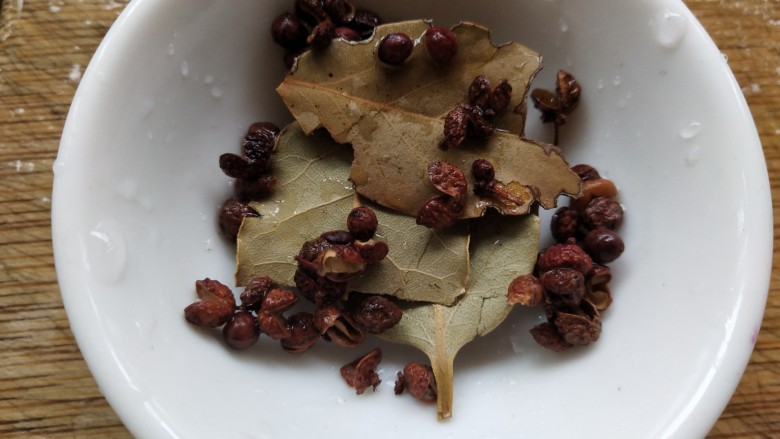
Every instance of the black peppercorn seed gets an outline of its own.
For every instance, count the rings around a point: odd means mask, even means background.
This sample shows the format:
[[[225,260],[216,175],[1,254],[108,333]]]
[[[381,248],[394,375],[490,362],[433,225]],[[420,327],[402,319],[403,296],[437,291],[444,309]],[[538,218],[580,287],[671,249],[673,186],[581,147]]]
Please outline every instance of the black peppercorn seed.
[[[411,55],[414,45],[413,41],[408,35],[399,32],[386,35],[380,42],[378,49],[378,57],[380,61],[390,65],[400,65]]]
[[[295,15],[288,13],[283,13],[274,20],[271,29],[272,38],[277,44],[289,50],[295,50],[300,49],[306,46],[307,31],[301,22]]]
[[[599,197],[593,199],[582,212],[582,217],[586,226],[591,229],[597,229],[602,228],[614,230],[622,224],[623,216],[623,210],[619,203],[611,198],[603,197]]]
[[[614,231],[606,229],[596,229],[589,232],[584,239],[584,246],[585,250],[595,262],[604,264],[611,262],[618,258],[624,252],[624,244],[622,238]]]
[[[579,212],[575,209],[571,207],[560,207],[553,215],[551,219],[550,227],[553,238],[560,243],[565,243],[570,238],[576,237],[579,226]]]
[[[436,27],[432,27],[426,31],[424,40],[426,48],[431,58],[438,63],[445,64],[451,61],[456,55],[458,46],[455,34],[446,28]]]
[[[482,159],[476,159],[472,164],[472,174],[476,180],[485,182],[489,182],[495,179],[495,171],[492,165],[489,161]]]
[[[347,226],[350,233],[357,239],[363,241],[367,241],[373,237],[378,227],[378,221],[376,216],[372,209],[364,207],[353,208],[349,214],[347,220]]]
[[[246,349],[254,344],[258,340],[260,333],[255,317],[251,312],[243,311],[237,311],[233,316],[226,324],[223,329],[223,335],[225,340],[230,347],[240,350]]]

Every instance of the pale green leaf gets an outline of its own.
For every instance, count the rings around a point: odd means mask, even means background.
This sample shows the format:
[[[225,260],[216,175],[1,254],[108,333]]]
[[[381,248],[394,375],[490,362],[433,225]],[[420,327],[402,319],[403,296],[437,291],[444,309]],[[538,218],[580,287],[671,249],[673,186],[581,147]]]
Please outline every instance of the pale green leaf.
[[[268,199],[251,205],[263,216],[244,220],[238,238],[236,283],[243,286],[254,276],[265,275],[290,285],[297,264],[294,260],[304,242],[312,239],[325,231],[346,229],[347,214],[358,202],[355,193],[346,177],[352,157],[351,151],[342,145],[334,143],[326,133],[319,131],[310,136],[304,134],[296,122],[282,131],[273,156],[273,168],[278,180],[277,188]],[[376,238],[387,241],[390,251],[385,260],[371,267],[362,275],[350,281],[350,288],[367,293],[392,295],[401,299],[450,304],[464,293],[469,271],[468,254],[469,233],[465,222],[444,231],[435,231],[416,224],[414,218],[372,205],[380,222]]]
[[[453,385],[453,361],[460,348],[478,336],[483,336],[499,325],[506,317],[511,309],[506,297],[508,286],[515,277],[532,272],[538,251],[539,221],[537,215],[526,215],[521,217],[501,216],[492,216],[472,221],[471,264],[471,275],[466,294],[450,307],[437,304],[406,304],[401,322],[380,336],[391,341],[411,345],[423,351],[430,359],[436,379],[438,395],[438,413],[440,418],[450,417],[452,413]]]

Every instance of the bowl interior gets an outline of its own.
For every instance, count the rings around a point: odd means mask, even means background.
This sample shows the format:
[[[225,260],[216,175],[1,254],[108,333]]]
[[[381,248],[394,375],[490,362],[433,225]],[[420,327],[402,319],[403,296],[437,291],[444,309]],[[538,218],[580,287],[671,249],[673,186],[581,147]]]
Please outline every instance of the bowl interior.
[[[463,348],[456,361],[455,414],[448,422],[437,422],[434,408],[392,394],[395,373],[409,360],[426,360],[413,349],[375,342],[353,351],[322,345],[301,356],[288,355],[267,339],[249,352],[233,353],[210,331],[196,330],[182,320],[182,309],[194,300],[193,281],[207,277],[232,281],[235,250],[218,236],[216,210],[232,189],[217,165],[218,154],[238,151],[242,134],[251,121],[269,120],[281,125],[291,120],[273,89],[284,77],[281,51],[269,38],[270,22],[292,2],[237,0],[226,3],[203,0],[133,1],[112,29],[85,74],[69,115],[55,169],[53,224],[57,269],[69,317],[80,346],[103,392],[130,430],[139,437],[277,437],[289,433],[352,434],[345,426],[365,423],[376,437],[535,437],[570,437],[584,430],[592,437],[692,437],[705,435],[728,400],[744,368],[761,322],[771,260],[772,226],[768,179],[760,145],[748,110],[724,59],[681,1],[668,0],[638,2],[538,0],[514,1],[360,1],[363,7],[381,12],[386,19],[431,18],[439,25],[452,25],[463,19],[488,25],[496,42],[516,40],[542,53],[545,67],[533,86],[551,88],[556,69],[572,71],[583,86],[582,104],[561,133],[561,144],[570,163],[589,162],[618,184],[627,219],[621,231],[627,251],[613,266],[614,305],[605,313],[602,339],[590,348],[557,355],[535,345],[527,330],[544,319],[540,310],[516,310],[497,331]],[[385,351],[380,387],[359,397],[341,381],[337,368],[378,344]],[[551,133],[532,108],[528,118],[527,137],[549,141]]]

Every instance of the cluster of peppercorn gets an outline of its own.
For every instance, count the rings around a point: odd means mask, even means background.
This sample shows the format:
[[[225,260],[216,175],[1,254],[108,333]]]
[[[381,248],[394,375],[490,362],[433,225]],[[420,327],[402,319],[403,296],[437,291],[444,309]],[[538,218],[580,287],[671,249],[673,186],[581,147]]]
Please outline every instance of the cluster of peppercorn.
[[[373,239],[378,223],[375,213],[366,206],[352,209],[347,218],[347,229],[327,232],[304,244],[296,259],[299,265],[293,278],[299,294],[263,275],[251,280],[240,295],[240,303],[238,307],[231,289],[215,280],[207,279],[196,281],[196,292],[201,299],[185,308],[185,320],[198,326],[217,327],[224,325],[222,333],[228,345],[236,349],[245,349],[255,344],[262,333],[280,342],[283,349],[291,353],[306,352],[319,338],[343,346],[352,347],[361,343],[367,333],[378,334],[395,325],[402,318],[402,311],[393,301],[381,295],[366,295],[348,291],[348,280],[364,272],[368,265],[381,261],[388,253],[387,242]],[[370,365],[381,361],[381,353],[373,352],[343,367],[342,375],[360,394],[370,385],[375,387],[380,381]],[[299,302],[299,295],[314,304],[313,312],[300,311],[288,316],[284,314]]]
[[[422,40],[428,54],[431,59],[436,63],[442,65],[449,63],[456,56],[458,47],[457,38],[453,32],[448,29],[441,27],[432,27],[426,30]],[[403,64],[411,55],[414,48],[414,42],[410,36],[402,32],[397,32],[386,35],[379,43],[377,50],[377,56],[380,61],[391,66],[397,66]]]
[[[590,344],[598,339],[601,331],[600,313],[608,308],[612,300],[608,284],[611,279],[610,270],[606,264],[618,258],[624,252],[624,243],[616,231],[623,219],[623,209],[615,199],[618,191],[612,181],[601,178],[594,168],[588,165],[577,165],[572,168],[583,180],[583,196],[573,202],[571,206],[558,208],[551,219],[551,233],[558,243],[542,251],[539,256],[534,275],[519,276],[509,287],[508,297],[509,303],[530,306],[543,305],[548,321],[531,329],[532,337],[541,345],[555,351],[563,351],[574,346]]]
[[[320,49],[326,47],[335,39],[339,38],[349,41],[360,41],[369,38],[373,33],[375,27],[382,23],[381,17],[374,12],[357,8],[350,0],[295,0],[293,13],[286,12],[277,17],[272,23],[271,34],[274,41],[285,49],[284,61],[288,69],[292,68],[295,58],[310,49]]]
[[[492,119],[507,108],[511,99],[512,88],[507,80],[503,80],[494,89],[486,77],[480,75],[474,78],[468,90],[468,104],[459,104],[446,115],[444,126],[444,139],[440,145],[443,150],[461,145],[469,135],[484,138],[490,136],[495,130]],[[467,181],[464,173],[454,165],[446,162],[433,162],[428,165],[428,177],[436,189],[443,193],[427,200],[419,210],[416,219],[417,224],[427,227],[439,229],[453,226],[464,209],[467,190]],[[472,163],[472,173],[475,179],[474,192],[481,196],[497,197],[505,202],[522,205],[526,202],[509,192],[501,182],[495,179],[495,172],[492,164],[486,160],[478,159]],[[429,32],[439,28],[429,28]]]
[[[555,92],[544,89],[534,89],[531,93],[531,99],[535,108],[542,112],[541,116],[543,123],[553,123],[554,127],[554,139],[553,144],[557,146],[559,138],[559,127],[566,123],[570,114],[577,108],[581,92],[581,88],[579,84],[572,74],[562,70],[558,70],[556,77],[556,87]]]
[[[443,228],[452,226],[460,216],[465,204],[467,189],[467,181],[463,172],[455,166],[446,162],[437,161],[429,164],[427,171],[429,179],[436,189],[443,193],[427,200],[419,210],[416,219],[416,224],[431,228]]]
[[[259,217],[258,213],[249,206],[250,201],[258,199],[271,191],[277,182],[276,178],[268,173],[270,161],[276,140],[280,131],[279,127],[269,122],[257,122],[250,126],[242,142],[242,155],[231,153],[223,153],[219,159],[219,166],[225,174],[235,179],[233,187],[234,191],[234,196],[225,201],[220,209],[219,220],[219,226],[224,236],[233,242],[236,240],[241,223],[245,217]]]
[[[502,80],[494,89],[485,76],[479,75],[471,83],[468,90],[468,104],[459,104],[445,116],[444,131],[444,139],[440,146],[443,150],[461,145],[468,137],[487,138],[496,130],[492,120],[508,107],[511,99],[512,87],[506,79]]]
[[[292,69],[296,57],[311,49],[317,50],[329,46],[334,39],[341,39],[352,42],[362,41],[372,37],[375,27],[382,23],[381,17],[372,11],[358,9],[350,0],[295,0],[293,13],[286,12],[277,17],[272,23],[271,32],[273,40],[285,50],[285,63],[288,69]],[[377,53],[379,60],[388,65],[395,66],[402,64],[411,55],[415,43],[410,36],[402,32],[396,32],[385,36],[378,44]],[[444,65],[454,58],[457,52],[457,40],[454,34],[446,28],[432,27],[425,34],[423,41],[432,60]]]

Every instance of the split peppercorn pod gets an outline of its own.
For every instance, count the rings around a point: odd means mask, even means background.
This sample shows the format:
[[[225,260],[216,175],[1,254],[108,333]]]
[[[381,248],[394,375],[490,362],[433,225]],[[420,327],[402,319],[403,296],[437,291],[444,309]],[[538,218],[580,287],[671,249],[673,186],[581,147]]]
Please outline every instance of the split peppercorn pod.
[[[376,370],[382,359],[382,351],[378,348],[375,349],[347,364],[343,365],[340,369],[341,375],[347,384],[355,389],[358,395],[364,393],[367,388],[371,386],[374,391],[381,382]]]
[[[350,315],[339,307],[331,303],[326,303],[318,307],[314,313],[314,323],[323,339],[327,341],[331,341],[339,345],[347,347],[352,347],[362,343],[365,337],[365,331],[358,323],[357,325]]]
[[[452,226],[459,217],[464,207],[467,193],[467,181],[463,172],[455,166],[446,162],[437,161],[428,164],[427,171],[429,179],[436,189],[444,194],[435,196],[427,200],[419,210],[416,217],[416,223],[429,228],[439,229]]]
[[[411,362],[406,364],[402,372],[397,372],[397,380],[394,388],[395,394],[399,395],[406,391],[418,400],[425,402],[435,402],[437,398],[436,383],[432,368],[430,366],[415,362]]]
[[[195,290],[200,300],[187,306],[184,311],[185,319],[194,325],[206,327],[216,327],[224,325],[233,315],[236,307],[236,303],[235,298],[230,288],[223,284],[215,280],[207,278],[195,282]]]
[[[355,321],[364,327],[367,332],[374,334],[379,334],[389,329],[397,324],[402,319],[402,311],[400,307],[388,298],[378,295],[373,295],[365,298],[359,303],[352,314]]]

